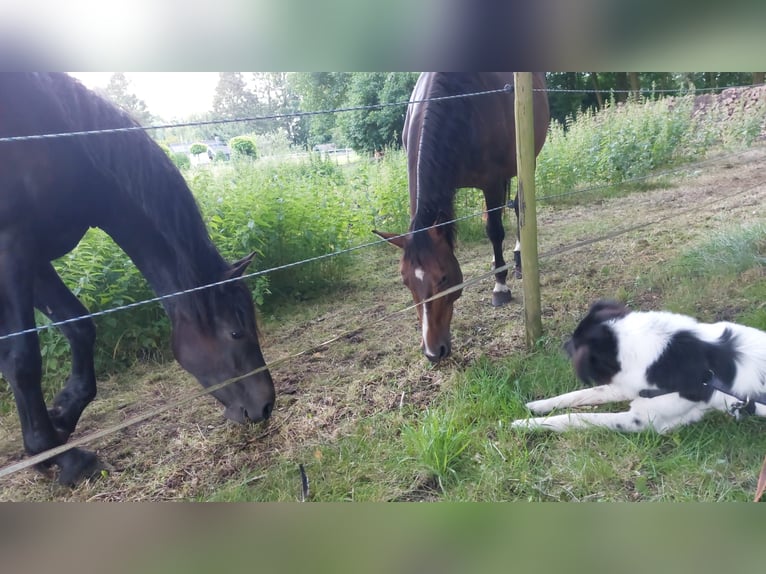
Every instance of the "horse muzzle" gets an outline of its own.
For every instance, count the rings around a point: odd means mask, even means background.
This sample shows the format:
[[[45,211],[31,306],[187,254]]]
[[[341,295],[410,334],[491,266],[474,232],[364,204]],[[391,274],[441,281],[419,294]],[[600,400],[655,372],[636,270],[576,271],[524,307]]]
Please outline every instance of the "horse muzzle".
[[[429,361],[434,364],[449,356],[451,352],[451,344],[448,340],[438,345],[437,345],[435,349],[430,348],[426,345],[423,346],[423,350],[424,354]]]
[[[241,424],[245,424],[256,423],[268,420],[273,412],[274,404],[272,400],[264,404],[249,408],[237,403],[226,407],[224,411],[224,417],[234,422]]]

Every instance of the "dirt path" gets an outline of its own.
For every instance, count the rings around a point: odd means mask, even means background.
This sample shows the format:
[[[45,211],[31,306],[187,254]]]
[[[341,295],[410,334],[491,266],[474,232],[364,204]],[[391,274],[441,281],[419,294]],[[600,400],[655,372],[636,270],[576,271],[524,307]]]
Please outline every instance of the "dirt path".
[[[388,316],[410,304],[409,294],[398,279],[398,252],[385,244],[370,250],[350,285],[330,299],[284,313],[265,322],[263,347],[268,361],[314,346],[352,328],[373,323],[370,327],[272,370],[279,394],[277,410],[269,427],[242,428],[225,422],[215,401],[206,398],[96,442],[92,447],[115,468],[109,475],[69,490],[32,471],[21,471],[0,482],[0,500],[161,500],[208,497],[228,481],[248,477],[253,480],[269,468],[269,463],[298,449],[331,443],[363,418],[407,404],[426,405],[455,373],[482,356],[498,357],[525,352],[520,282],[511,283],[516,297],[509,306],[497,310],[490,305],[492,278],[466,289],[456,306],[453,322],[453,356],[438,368],[431,368],[418,350],[419,334],[414,310]],[[680,249],[710,234],[766,219],[766,147],[762,146],[727,160],[667,178],[663,187],[618,198],[567,207],[541,206],[538,222],[541,254],[567,247],[566,252],[540,257],[544,331],[548,336],[561,337],[594,299],[635,291],[637,275],[661,265]],[[98,399],[87,409],[75,436],[108,426],[196,391],[196,383],[175,365],[144,365],[101,382]],[[0,467],[21,459],[22,446],[16,412],[0,416]],[[458,255],[466,278],[486,272],[491,256],[488,242],[459,247]],[[642,293],[636,303],[647,310],[662,304],[657,293]],[[609,237],[571,250],[572,244],[601,237]],[[613,232],[636,227],[620,235]]]

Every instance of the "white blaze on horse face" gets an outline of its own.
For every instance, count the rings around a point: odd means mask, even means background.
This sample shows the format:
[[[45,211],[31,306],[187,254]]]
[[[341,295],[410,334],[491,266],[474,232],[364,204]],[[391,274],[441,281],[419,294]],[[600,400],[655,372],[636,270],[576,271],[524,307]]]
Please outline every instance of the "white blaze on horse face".
[[[423,269],[421,268],[416,268],[414,272],[416,278],[422,282],[424,279],[425,274]]]
[[[428,345],[428,309],[426,304],[422,304],[422,336],[424,352],[429,356],[438,356],[438,354],[433,352]]]

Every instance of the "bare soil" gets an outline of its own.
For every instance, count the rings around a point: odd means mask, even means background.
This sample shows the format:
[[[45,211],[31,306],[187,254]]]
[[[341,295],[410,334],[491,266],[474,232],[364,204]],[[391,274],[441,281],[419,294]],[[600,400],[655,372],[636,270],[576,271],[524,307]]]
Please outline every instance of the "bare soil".
[[[0,500],[112,501],[206,499],[230,481],[257,481],[274,460],[288,458],[309,446],[331,444],[366,417],[407,405],[426,407],[456,373],[482,356],[493,358],[525,352],[521,282],[511,280],[515,300],[502,309],[491,307],[492,278],[465,289],[453,316],[453,355],[437,367],[429,365],[418,349],[419,333],[414,309],[398,312],[410,304],[409,292],[399,282],[397,250],[383,244],[368,251],[347,285],[331,297],[299,305],[264,318],[262,347],[269,361],[313,349],[271,370],[279,393],[276,411],[268,426],[239,427],[225,421],[215,400],[206,397],[94,442],[90,447],[114,469],[71,490],[30,469],[0,480]],[[662,265],[679,251],[711,234],[766,219],[766,147],[760,146],[736,156],[664,178],[659,188],[617,198],[564,207],[539,206],[538,223],[544,335],[561,338],[595,299],[636,292],[633,306],[651,310],[662,306],[662,293],[636,290],[638,276]],[[73,438],[82,436],[196,392],[198,384],[175,364],[140,364],[128,371],[101,381],[97,399],[86,411]],[[21,436],[15,411],[0,417],[0,467],[23,459]],[[458,254],[466,279],[488,272],[491,253],[488,242],[459,246]],[[732,308],[701,309],[703,315],[732,313]],[[315,346],[358,327],[362,329],[325,346]],[[431,492],[433,485],[423,484],[421,490]]]

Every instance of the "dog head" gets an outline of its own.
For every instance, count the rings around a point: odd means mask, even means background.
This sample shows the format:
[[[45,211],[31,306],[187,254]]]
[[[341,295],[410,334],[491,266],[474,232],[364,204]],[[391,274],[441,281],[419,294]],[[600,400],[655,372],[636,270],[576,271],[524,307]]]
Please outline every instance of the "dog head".
[[[601,385],[609,383],[620,370],[621,366],[618,357],[619,346],[616,334],[607,322],[625,317],[630,311],[621,302],[602,300],[593,304],[587,314],[578,325],[573,334],[572,338],[565,343],[564,347],[570,358],[578,378],[584,383],[590,385],[597,384]]]

